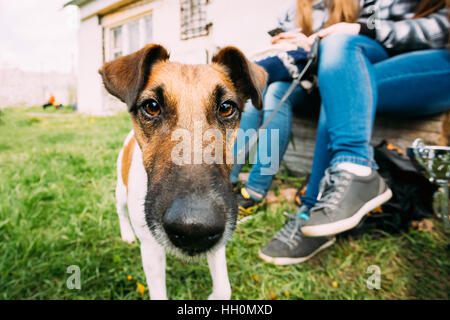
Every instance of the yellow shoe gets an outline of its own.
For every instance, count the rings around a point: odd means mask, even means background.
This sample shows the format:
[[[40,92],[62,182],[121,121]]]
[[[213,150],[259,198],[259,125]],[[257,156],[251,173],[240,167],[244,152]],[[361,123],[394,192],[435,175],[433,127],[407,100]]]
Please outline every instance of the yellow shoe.
[[[248,192],[245,188],[241,188],[240,192],[237,193],[238,214],[238,224],[253,218],[258,211],[264,204],[264,200],[258,202],[252,198],[250,196]]]

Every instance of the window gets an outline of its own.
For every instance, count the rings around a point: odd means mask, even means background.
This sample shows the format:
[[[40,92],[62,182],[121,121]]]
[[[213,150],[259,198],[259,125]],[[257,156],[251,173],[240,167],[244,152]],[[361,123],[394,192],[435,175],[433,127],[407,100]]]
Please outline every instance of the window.
[[[115,59],[123,55],[123,50],[122,31],[122,26],[120,26],[113,29],[111,29],[112,36],[112,40],[111,51],[113,59]]]
[[[209,0],[180,0],[181,18],[181,39],[184,40],[202,36],[205,36],[209,34],[209,29],[212,24],[207,22],[206,17],[206,6]]]
[[[140,36],[139,27],[139,20],[134,20],[136,21],[129,22],[128,25],[128,49],[129,53],[134,52],[140,49],[140,43],[139,34]]]
[[[146,44],[152,43],[153,41],[153,24],[152,15],[148,15],[144,17],[145,31],[145,40]]]
[[[146,45],[153,42],[153,21],[151,13],[150,13],[133,20],[128,21],[121,25],[109,29],[110,45],[108,55],[107,53],[108,60],[112,60],[124,55],[137,51]]]

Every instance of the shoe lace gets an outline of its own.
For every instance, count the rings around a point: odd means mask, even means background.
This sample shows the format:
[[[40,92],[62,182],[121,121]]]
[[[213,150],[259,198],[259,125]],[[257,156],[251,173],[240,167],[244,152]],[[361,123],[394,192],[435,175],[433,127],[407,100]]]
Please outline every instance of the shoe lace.
[[[303,206],[298,209],[296,213],[294,214],[285,213],[290,219],[280,231],[276,234],[274,238],[287,245],[291,249],[299,244],[302,238],[301,227],[304,221],[310,219],[306,212],[306,208]]]
[[[344,170],[337,169],[336,167],[331,167],[333,168],[329,168],[325,171],[325,175],[321,180],[319,188],[319,194],[317,199],[317,203],[311,211],[325,208],[336,209],[337,205],[342,197],[344,193],[346,188],[349,184],[351,177],[349,173]]]

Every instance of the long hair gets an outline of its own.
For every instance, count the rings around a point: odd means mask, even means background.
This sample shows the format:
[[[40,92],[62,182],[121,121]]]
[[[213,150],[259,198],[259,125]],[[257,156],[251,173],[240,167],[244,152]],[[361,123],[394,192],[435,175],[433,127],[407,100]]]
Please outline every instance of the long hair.
[[[450,1],[442,0],[422,0],[416,9],[414,18],[419,18],[428,16],[428,15],[437,11],[446,6],[446,1],[447,3],[447,7]]]
[[[340,22],[346,22],[351,23],[356,21],[358,17],[359,11],[359,1],[355,0],[324,0],[325,4],[329,11],[329,18],[324,26],[327,27]],[[304,34],[310,36],[313,32],[313,26],[312,15],[313,9],[312,4],[314,0],[297,0],[297,26],[301,29]]]
[[[340,22],[345,22],[352,23],[357,20],[359,12],[359,1],[353,0],[324,0],[325,4],[329,11],[329,18],[323,27],[327,27]],[[297,26],[301,29],[304,34],[310,36],[313,32],[312,12],[313,12],[312,4],[314,0],[297,0]],[[414,18],[418,18],[425,17],[434,12],[446,6],[446,4],[448,8],[450,4],[450,0],[422,0],[416,9]]]

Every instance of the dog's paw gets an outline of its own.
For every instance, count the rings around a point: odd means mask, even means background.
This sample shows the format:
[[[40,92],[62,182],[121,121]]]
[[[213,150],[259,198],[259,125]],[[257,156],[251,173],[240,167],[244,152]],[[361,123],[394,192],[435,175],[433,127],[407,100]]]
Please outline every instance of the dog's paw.
[[[137,239],[132,231],[130,232],[121,232],[121,237],[123,241],[131,244],[132,243]]]

